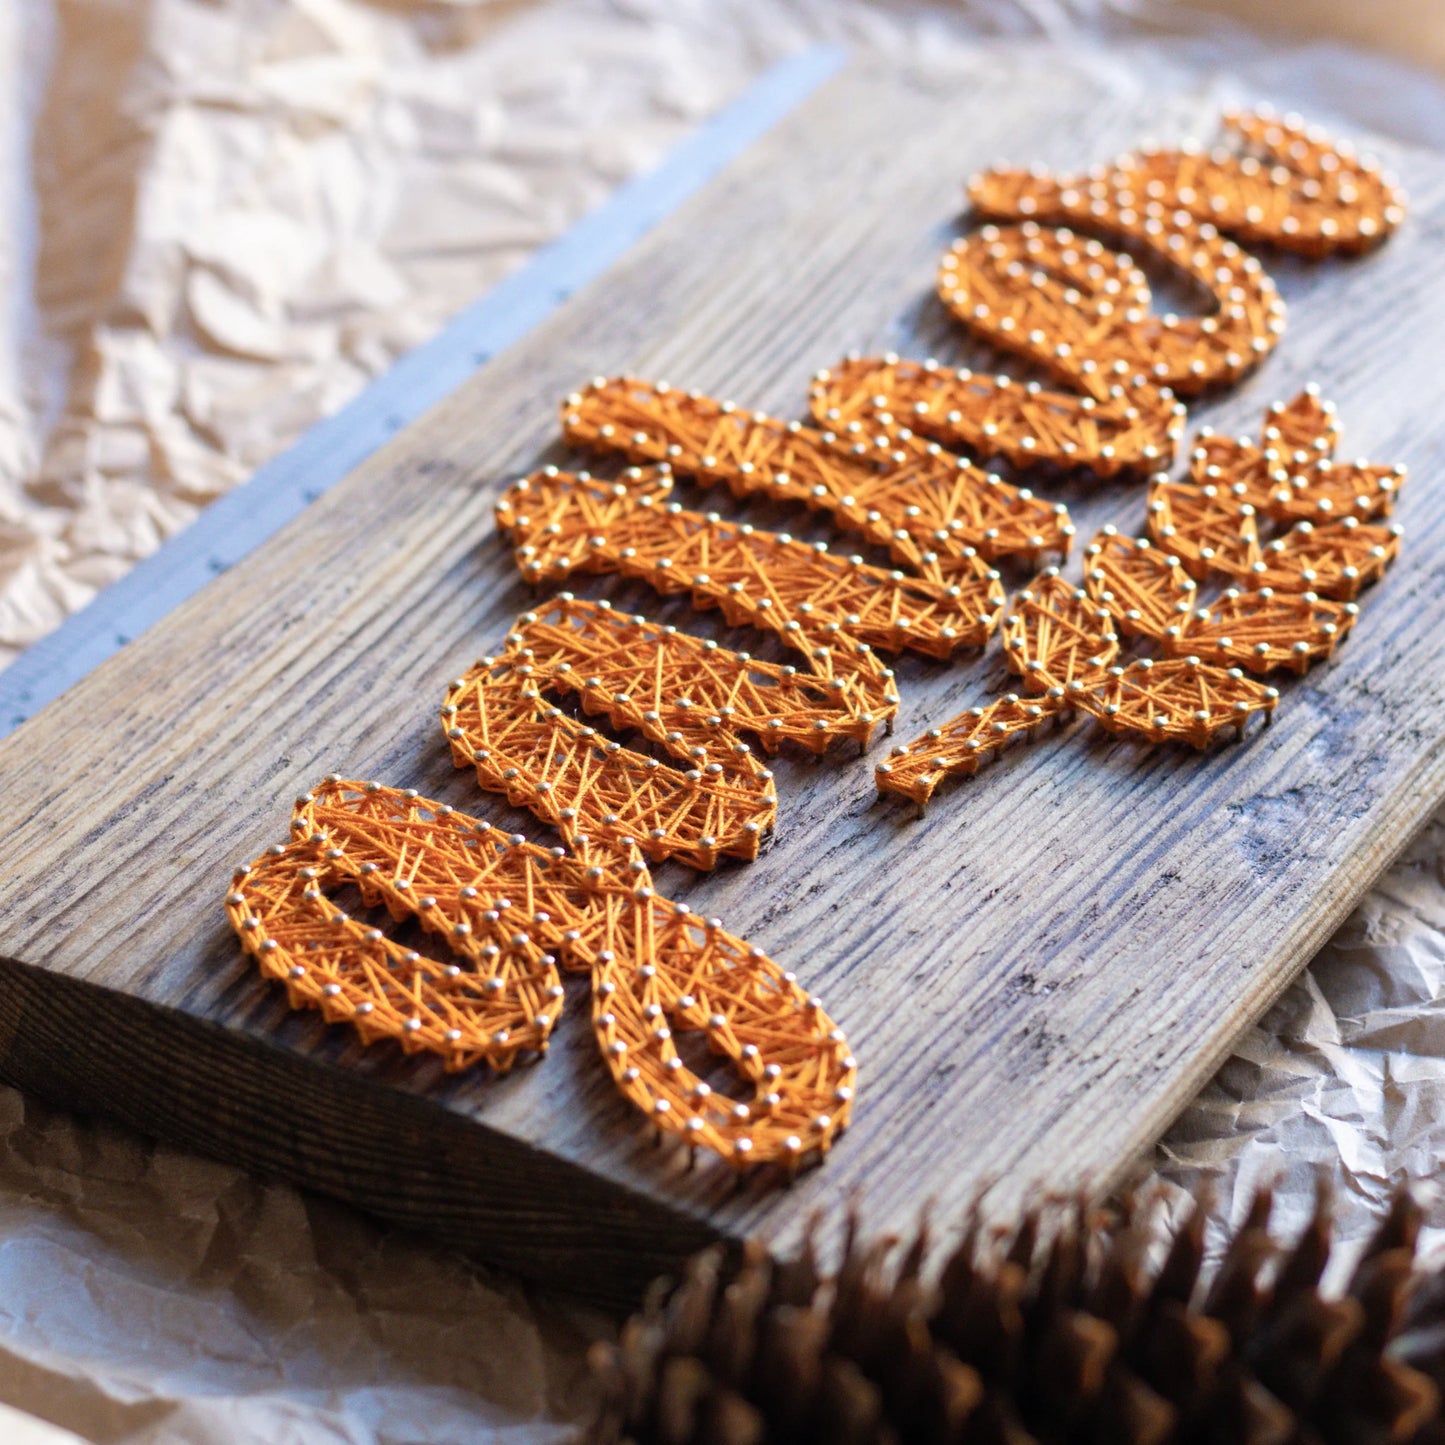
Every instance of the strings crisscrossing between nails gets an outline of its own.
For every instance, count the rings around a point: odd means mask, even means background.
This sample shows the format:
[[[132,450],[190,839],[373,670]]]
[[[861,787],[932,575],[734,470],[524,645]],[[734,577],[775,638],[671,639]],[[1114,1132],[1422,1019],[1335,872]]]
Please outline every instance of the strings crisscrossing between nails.
[[[1202,437],[1193,454],[1189,481],[1156,478],[1149,489],[1148,536],[1126,537],[1107,527],[1086,548],[1084,584],[1076,587],[1051,568],[1017,595],[1002,626],[1006,659],[1027,691],[976,707],[904,745],[875,770],[879,790],[925,805],[945,778],[974,773],[1018,736],[1080,711],[1109,730],[1150,742],[1178,741],[1204,748],[1225,733],[1240,734],[1251,715],[1272,713],[1280,694],[1257,678],[1286,668],[1298,673],[1331,657],[1358,617],[1357,592],[1381,575],[1398,552],[1400,527],[1384,522],[1404,481],[1404,468],[1333,460],[1340,433],[1334,408],[1309,390],[1267,412],[1261,439]],[[1120,636],[1147,642],[1160,654],[1119,661]],[[1212,602],[1200,603],[1200,585],[1218,577],[1231,584]]]
[[[662,1131],[742,1165],[769,1160],[795,1164],[826,1151],[848,1120],[857,1068],[845,1038],[817,1001],[759,949],[656,893],[638,848],[577,838],[570,847],[542,847],[410,791],[332,778],[297,800],[290,841],[237,870],[225,904],[232,925],[265,976],[284,983],[292,1007],[318,1009],[327,1021],[352,1023],[364,1043],[392,1038],[406,1051],[436,1054],[450,1071],[481,1063],[505,1071],[527,1053],[543,1053],[564,1006],[560,969],[588,973],[592,981],[592,1021],[602,1058],[620,1093]],[[414,919],[445,948],[446,962],[395,942],[378,925],[340,909],[331,895],[346,883],[356,888],[366,909],[384,908],[393,921]],[[691,1032],[753,1088],[746,1103],[714,1087],[685,1062],[677,1042]]]
[[[961,453],[1027,467],[1043,462],[1105,476],[1165,467],[1185,431],[1184,397],[1236,383],[1269,355],[1285,331],[1285,307],[1262,262],[1243,248],[1261,242],[1313,261],[1358,254],[1385,239],[1404,217],[1404,196],[1376,162],[1299,120],[1262,111],[1226,114],[1220,145],[1146,149],[1074,177],[1056,177],[1039,168],[995,167],[972,179],[969,202],[989,224],[958,239],[938,265],[937,289],[940,302],[974,337],[1034,367],[1045,380],[1022,381],[925,360],[853,357],[817,377],[811,406],[820,426],[888,441],[904,432],[921,434]],[[1203,314],[1158,313],[1139,257],[1164,268],[1203,300]],[[1098,232],[1131,248],[1122,253],[1088,232]]]
[[[1376,165],[1304,125],[1256,113],[1226,118],[1226,146],[1145,151],[1072,179],[998,168],[974,180],[969,195],[990,224],[956,242],[938,268],[939,299],[972,333],[1043,371],[1044,383],[900,359],[851,357],[815,378],[808,424],[634,378],[599,379],[566,399],[562,428],[573,444],[636,462],[616,483],[549,468],[513,485],[497,508],[524,578],[539,585],[602,572],[639,580],[775,638],[795,661],[775,664],[563,592],[518,618],[503,647],[449,683],[441,718],[455,764],[558,830],[564,843],[544,849],[411,792],[331,778],[297,802],[291,838],[237,871],[226,909],[245,948],[296,1005],[459,1069],[481,1062],[499,1070],[544,1051],[563,1006],[562,971],[589,972],[597,1043],[616,1087],[660,1129],[741,1165],[821,1156],[848,1123],[857,1066],[823,1006],[759,951],[653,892],[647,862],[675,858],[701,868],[753,856],[776,822],[777,796],[765,757],[789,742],[821,756],[839,738],[867,745],[899,709],[895,678],[879,653],[909,650],[943,660],[999,631],[1022,688],[902,747],[876,770],[879,788],[925,802],[946,776],[971,772],[1015,737],[1077,709],[1120,734],[1203,745],[1274,707],[1277,693],[1256,678],[1328,658],[1356,617],[1354,598],[1395,556],[1399,530],[1384,523],[1403,478],[1400,469],[1337,462],[1334,412],[1310,393],[1271,410],[1261,442],[1201,436],[1185,483],[1165,472],[1185,429],[1183,397],[1239,379],[1275,346],[1284,309],[1264,268],[1238,244],[1266,241],[1312,259],[1366,250],[1400,222],[1404,200]],[[1150,472],[1147,537],[1125,538],[1108,528],[1089,545],[1081,587],[1050,566],[1006,608],[999,561],[1067,559],[1075,532],[1067,511],[973,460],[1085,467],[1098,476]],[[682,507],[671,497],[674,473],[745,496],[800,503],[892,556],[893,568]],[[1212,308],[1199,318],[1156,313],[1143,267],[1082,230],[1099,230],[1194,285]],[[340,887],[445,943],[445,955],[406,946],[334,902]],[[676,1040],[695,1032],[754,1092],[737,1102],[688,1067]],[[589,723],[590,715],[641,740],[625,745]],[[1221,578],[1229,587],[1202,606],[1200,586]],[[1123,658],[1122,637],[1157,654]]]

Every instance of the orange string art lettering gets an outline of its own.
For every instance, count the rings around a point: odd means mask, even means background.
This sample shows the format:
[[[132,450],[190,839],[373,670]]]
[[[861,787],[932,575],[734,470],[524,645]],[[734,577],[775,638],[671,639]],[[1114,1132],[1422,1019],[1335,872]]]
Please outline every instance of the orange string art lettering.
[[[978,555],[959,556],[949,573],[914,577],[673,504],[666,466],[607,483],[550,469],[517,482],[498,503],[498,525],[512,536],[523,575],[538,581],[597,571],[637,577],[779,637],[805,665],[773,664],[564,593],[517,621],[504,650],[450,683],[441,717],[456,763],[560,831],[566,846],[543,850],[413,793],[335,779],[298,801],[291,845],[280,845],[238,872],[227,904],[232,924],[267,976],[286,981],[292,1003],[354,1025],[365,1042],[386,1038],[440,1056],[446,1068],[510,1068],[518,1056],[543,1053],[560,1009],[559,966],[591,971],[597,1041],[620,1092],[659,1129],[742,1167],[775,1162],[791,1168],[825,1153],[849,1119],[857,1068],[844,1036],[820,1004],[759,950],[654,894],[645,860],[674,858],[708,869],[724,856],[753,858],[777,814],[773,780],[744,737],[771,753],[788,740],[819,754],[840,737],[865,743],[894,717],[900,698],[875,646],[941,655],[986,640],[1006,600],[997,574]],[[444,937],[456,960],[443,966],[340,911],[327,893],[343,885]],[[692,1031],[755,1087],[751,1103],[734,1102],[685,1066],[675,1039]],[[626,747],[557,707],[548,694],[578,697],[582,708],[661,746],[680,766]]]
[[[480,783],[556,826],[564,837],[633,838],[649,856],[711,869],[724,856],[752,859],[776,820],[774,777],[753,751],[754,742],[767,754],[789,741],[818,754],[843,737],[865,744],[896,715],[899,695],[877,649],[946,657],[961,646],[982,646],[1000,618],[1006,597],[998,574],[975,552],[959,553],[946,573],[937,560],[920,563],[921,577],[868,565],[860,558],[686,509],[671,501],[672,477],[665,467],[631,469],[616,483],[549,469],[517,482],[497,505],[498,526],[511,537],[522,574],[538,582],[603,571],[646,581],[664,595],[687,594],[698,608],[717,608],[729,624],[768,632],[797,656],[800,664],[772,664],[567,593],[518,620],[502,654],[484,658],[449,687],[442,718],[458,767],[474,767]],[[576,696],[583,709],[662,747],[678,768],[609,740],[548,700],[547,694]]]
[[[265,976],[284,983],[292,1007],[318,1009],[328,1021],[352,1024],[364,1042],[395,1040],[408,1052],[432,1052],[452,1071],[481,1062],[505,1071],[523,1054],[544,1052],[564,1002],[559,968],[591,974],[593,1026],[605,1064],[623,1096],[664,1131],[744,1165],[775,1159],[794,1164],[825,1151],[848,1117],[857,1067],[843,1037],[817,1003],[758,949],[656,893],[639,849],[577,837],[570,847],[542,848],[410,791],[332,778],[297,801],[291,839],[238,870],[226,900],[228,918]],[[396,943],[374,924],[341,910],[330,895],[346,883],[355,887],[365,907],[384,907],[394,922],[413,918],[445,944],[447,963]],[[716,1091],[683,1061],[676,1041],[683,1032],[698,1032],[755,1090],[750,1104]]]
[[[701,395],[631,378],[599,379],[568,399],[563,409],[564,434],[571,443],[592,451],[618,453],[634,461],[660,463],[705,485],[723,483],[738,497],[762,496],[827,511],[839,526],[887,549],[897,561],[929,576],[973,569],[975,557],[1025,556],[1036,563],[1043,552],[1068,553],[1075,532],[1064,505],[1047,502],[927,440],[895,427],[868,430],[855,418],[836,429],[785,422]]]
[[[990,225],[957,240],[939,265],[937,291],[947,309],[975,336],[1032,364],[1066,389],[892,357],[851,359],[816,378],[811,406],[821,425],[887,435],[906,429],[975,456],[1000,456],[1017,467],[1046,462],[1108,476],[1124,470],[1152,472],[1169,462],[1184,431],[1185,409],[1177,398],[1238,381],[1270,353],[1285,329],[1284,305],[1261,263],[1230,237],[1273,245],[1313,260],[1358,253],[1386,238],[1404,217],[1404,198],[1374,162],[1297,121],[1258,112],[1225,116],[1226,143],[1213,149],[1187,147],[1143,151],[1076,177],[1056,178],[1039,169],[993,169],[973,179],[968,198]],[[1104,232],[1180,278],[1210,304],[1201,317],[1154,313],[1150,286],[1134,255],[1114,251],[1077,228]]]
[[[590,974],[595,1037],[617,1089],[660,1130],[741,1167],[821,1158],[849,1121],[857,1068],[844,1036],[817,1000],[759,950],[654,892],[648,864],[673,859],[707,870],[724,858],[753,859],[776,823],[778,800],[767,758],[788,743],[816,754],[890,730],[901,700],[884,652],[948,659],[998,633],[1021,690],[966,712],[876,766],[878,789],[925,804],[944,779],[973,772],[1017,736],[1080,711],[1120,735],[1203,746],[1274,708],[1278,693],[1260,678],[1327,659],[1354,624],[1357,592],[1380,576],[1399,546],[1389,515],[1403,471],[1338,460],[1335,412],[1311,392],[1271,409],[1259,442],[1200,435],[1185,482],[1166,474],[1185,429],[1183,397],[1238,380],[1277,344],[1284,312],[1272,281],[1239,244],[1266,241],[1313,259],[1365,250],[1400,222],[1404,200],[1375,165],[1309,128],[1261,113],[1227,117],[1225,147],[1144,151],[1074,179],[1000,168],[975,179],[969,194],[989,224],[953,245],[937,273],[941,300],[972,333],[1040,368],[1050,385],[889,357],[851,358],[814,379],[810,422],[786,421],[658,382],[600,378],[565,400],[562,427],[572,444],[632,463],[617,481],[547,468],[512,484],[496,508],[524,579],[541,587],[592,573],[640,580],[780,642],[791,661],[773,663],[562,590],[517,619],[502,648],[449,682],[440,717],[455,765],[558,831],[561,844],[543,848],[410,791],[332,778],[297,801],[289,839],[236,871],[225,908],[245,950],[297,1006],[459,1069],[482,1063],[500,1071],[544,1052],[562,1010],[564,971]],[[1105,530],[1088,547],[1080,586],[1050,565],[1008,605],[997,563],[1067,561],[1075,531],[1067,510],[974,460],[1150,475],[1146,537]],[[815,510],[892,557],[893,568],[679,505],[673,475]],[[1141,265],[1081,230],[1101,230],[1198,289],[1212,308],[1202,317],[1156,314]],[[692,1032],[753,1090],[737,1102],[683,1060],[677,1041]],[[380,908],[441,941],[440,957],[404,945],[361,912]],[[348,887],[361,901],[354,917],[336,899]]]

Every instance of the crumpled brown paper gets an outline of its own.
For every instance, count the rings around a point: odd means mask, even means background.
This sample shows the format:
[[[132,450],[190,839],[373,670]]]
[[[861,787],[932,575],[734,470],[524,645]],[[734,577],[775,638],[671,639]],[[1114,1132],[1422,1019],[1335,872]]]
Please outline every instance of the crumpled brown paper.
[[[0,12],[0,662],[43,633],[594,204],[737,93],[773,59],[823,39],[968,75],[1008,67],[1017,45],[1044,43],[1121,95],[1176,87],[1235,100],[1263,94],[1322,116],[1445,147],[1445,101],[1430,77],[1317,39],[1363,12],[1333,0],[1228,0],[1228,8],[1309,38],[1301,45],[1264,44],[1179,0],[986,0],[970,5],[838,0],[455,0],[25,0]],[[166,1445],[558,1440],[587,1399],[580,1361],[588,1335],[604,1327],[351,1213],[0,1092],[0,1401],[94,1440]],[[1256,1181],[1278,1179],[1284,1222],[1301,1217],[1318,1163],[1340,1171],[1343,1232],[1357,1237],[1393,1182],[1432,1174],[1445,1150],[1445,823],[1434,825],[1178,1123],[1156,1158],[1161,1182],[1216,1181],[1215,1216],[1235,1217]],[[1367,8],[1375,42],[1421,60],[1440,55],[1428,5],[1382,0]],[[0,1407],[0,1440],[46,1445],[41,1424]],[[1229,80],[1200,80],[1195,66],[1223,68]],[[1146,53],[1140,34],[1176,35]]]

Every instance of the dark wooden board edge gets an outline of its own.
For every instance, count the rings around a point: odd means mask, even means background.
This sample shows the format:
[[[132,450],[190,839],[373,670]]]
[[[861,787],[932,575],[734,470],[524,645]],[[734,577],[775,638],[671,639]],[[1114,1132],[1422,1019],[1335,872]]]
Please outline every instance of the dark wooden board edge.
[[[161,1141],[343,1201],[389,1222],[424,1233],[469,1256],[610,1310],[635,1306],[650,1279],[719,1238],[715,1229],[470,1120],[352,1073],[319,1066],[290,1050],[113,990],[0,956],[0,1079],[70,1112],[106,1117]]]

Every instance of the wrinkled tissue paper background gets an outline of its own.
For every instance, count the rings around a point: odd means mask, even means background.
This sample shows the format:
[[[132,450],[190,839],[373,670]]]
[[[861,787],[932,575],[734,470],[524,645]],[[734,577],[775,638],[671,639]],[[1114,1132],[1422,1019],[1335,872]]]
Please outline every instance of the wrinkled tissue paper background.
[[[1275,28],[1269,41],[1166,0],[982,0],[972,5],[816,0],[456,0],[23,0],[0,11],[0,664],[39,637],[576,218],[734,96],[771,61],[821,39],[969,71],[1009,65],[1014,46],[1047,44],[1124,94],[1167,83],[1241,100],[1264,96],[1336,122],[1445,147],[1445,87],[1425,72],[1318,37],[1369,29],[1376,43],[1445,71],[1445,22],[1438,4],[1220,1]],[[287,1445],[560,1440],[586,1401],[584,1345],[608,1326],[327,1203],[0,1093],[0,1439],[31,1445],[80,1438],[137,1445]],[[1299,1222],[1318,1163],[1339,1171],[1343,1232],[1358,1238],[1393,1183],[1433,1175],[1445,1145],[1445,818],[1428,829],[1174,1128],[1153,1162],[1168,1185],[1215,1180],[1214,1215],[1228,1221],[1258,1180],[1280,1179],[1282,1222]]]

